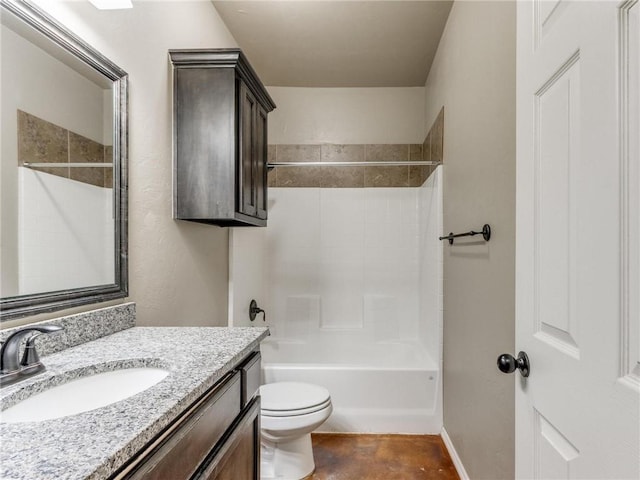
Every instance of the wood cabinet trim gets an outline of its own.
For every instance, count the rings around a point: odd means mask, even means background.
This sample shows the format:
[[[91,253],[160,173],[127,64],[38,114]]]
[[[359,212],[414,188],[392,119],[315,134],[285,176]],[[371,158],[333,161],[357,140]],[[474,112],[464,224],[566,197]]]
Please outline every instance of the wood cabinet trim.
[[[169,50],[170,59],[173,64],[184,68],[234,68],[243,80],[258,97],[258,99],[268,112],[272,111],[276,107],[275,103],[263,85],[255,71],[244,54],[240,49],[231,48],[227,49],[175,49]]]

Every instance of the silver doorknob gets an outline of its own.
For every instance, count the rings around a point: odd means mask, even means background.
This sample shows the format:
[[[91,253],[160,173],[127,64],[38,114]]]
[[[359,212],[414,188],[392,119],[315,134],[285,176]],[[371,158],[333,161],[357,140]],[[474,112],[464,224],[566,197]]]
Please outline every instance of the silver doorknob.
[[[504,373],[512,373],[518,368],[523,377],[528,377],[530,372],[530,366],[528,356],[524,351],[520,351],[517,358],[515,358],[509,354],[503,354],[498,357],[497,361],[497,365],[500,371]]]

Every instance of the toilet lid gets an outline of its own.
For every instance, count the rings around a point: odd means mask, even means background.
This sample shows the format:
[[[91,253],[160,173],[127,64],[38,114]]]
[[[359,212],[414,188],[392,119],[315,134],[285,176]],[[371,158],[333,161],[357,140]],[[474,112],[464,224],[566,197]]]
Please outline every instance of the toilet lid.
[[[278,411],[292,411],[308,409],[327,403],[330,399],[330,395],[328,390],[322,387],[311,384],[295,382],[277,382],[275,383],[267,384],[260,387],[261,405],[261,410]]]

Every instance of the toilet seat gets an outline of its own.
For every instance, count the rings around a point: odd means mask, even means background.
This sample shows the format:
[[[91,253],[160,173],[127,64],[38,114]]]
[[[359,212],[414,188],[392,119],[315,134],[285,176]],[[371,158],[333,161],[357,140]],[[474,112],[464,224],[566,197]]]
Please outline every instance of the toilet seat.
[[[302,415],[315,412],[327,407],[331,402],[329,391],[321,386],[298,382],[279,382],[264,385],[260,387],[261,405],[261,411],[262,415],[272,416],[277,417]]]
[[[261,408],[261,416],[278,417],[284,417],[297,416],[304,415],[316,412],[324,409],[331,405],[331,400],[327,399],[326,401],[321,404],[310,407],[293,410],[273,410]]]

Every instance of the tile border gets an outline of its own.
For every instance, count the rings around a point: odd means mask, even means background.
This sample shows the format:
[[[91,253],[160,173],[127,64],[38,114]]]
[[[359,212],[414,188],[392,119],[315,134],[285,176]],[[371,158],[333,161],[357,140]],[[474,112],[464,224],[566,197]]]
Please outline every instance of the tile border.
[[[334,144],[330,143],[312,144],[268,144],[268,162],[316,162],[349,161],[356,162],[379,161],[387,162],[391,165],[398,161],[420,160],[425,161],[442,161],[444,148],[444,107],[442,107],[421,144],[410,143],[394,144]],[[435,166],[343,166],[304,166],[275,167],[268,172],[268,186],[288,188],[367,188],[374,187],[420,187],[435,170]],[[295,151],[300,150],[300,157],[296,156]]]

